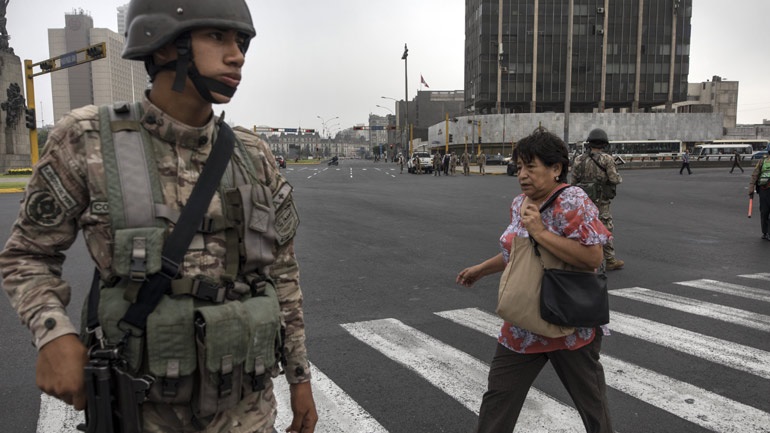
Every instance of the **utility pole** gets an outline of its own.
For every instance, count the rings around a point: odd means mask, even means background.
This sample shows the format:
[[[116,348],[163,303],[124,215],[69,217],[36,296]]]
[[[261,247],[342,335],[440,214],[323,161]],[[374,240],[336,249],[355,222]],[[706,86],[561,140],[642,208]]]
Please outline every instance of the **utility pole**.
[[[566,64],[567,69],[566,74],[565,103],[564,138],[565,143],[569,143],[569,123],[571,104],[572,65],[574,20],[574,0],[569,0],[568,15],[567,55]]]

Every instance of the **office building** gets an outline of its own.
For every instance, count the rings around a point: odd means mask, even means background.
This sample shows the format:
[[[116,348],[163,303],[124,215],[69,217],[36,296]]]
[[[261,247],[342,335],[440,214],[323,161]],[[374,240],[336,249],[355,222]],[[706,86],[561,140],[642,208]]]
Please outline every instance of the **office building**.
[[[105,58],[56,71],[50,74],[51,78],[54,119],[58,120],[65,114],[73,109],[91,104],[99,105],[110,104],[116,101],[139,101],[148,85],[148,80],[144,65],[140,62],[124,60],[121,56],[125,37],[111,30],[102,28],[94,28],[92,17],[81,10],[65,15],[65,27],[60,29],[48,29],[49,51],[51,57],[77,51],[97,43],[106,42],[107,50]]]
[[[691,22],[693,0],[573,0],[573,9],[567,0],[466,0],[465,108],[479,114],[509,113],[565,112],[565,102],[570,100],[570,112],[645,112],[658,105],[665,105],[670,112],[674,102],[687,100]]]

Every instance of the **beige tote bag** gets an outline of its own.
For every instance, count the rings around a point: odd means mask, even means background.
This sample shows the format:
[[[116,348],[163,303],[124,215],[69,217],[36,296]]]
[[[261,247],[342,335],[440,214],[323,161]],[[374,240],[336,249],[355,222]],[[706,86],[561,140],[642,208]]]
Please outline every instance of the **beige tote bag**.
[[[540,314],[540,299],[541,283],[543,275],[543,266],[535,254],[533,246],[529,238],[523,237],[514,237],[509,261],[501,277],[498,296],[498,304],[496,312],[503,319],[519,327],[546,337],[555,338],[566,336],[575,332],[575,328],[569,327],[561,327],[544,321]],[[571,267],[554,256],[544,248],[539,248],[545,267],[563,269]]]

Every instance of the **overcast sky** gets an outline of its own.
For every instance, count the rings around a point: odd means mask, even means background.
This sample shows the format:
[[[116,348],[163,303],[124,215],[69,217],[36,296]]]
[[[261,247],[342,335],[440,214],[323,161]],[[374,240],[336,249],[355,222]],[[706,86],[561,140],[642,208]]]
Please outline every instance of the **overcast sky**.
[[[361,0],[248,0],[258,34],[251,44],[246,60],[243,80],[232,102],[217,109],[226,109],[228,119],[244,126],[260,125],[284,128],[296,127],[321,129],[320,115],[331,129],[342,129],[367,122],[369,113],[384,115],[395,109],[393,101],[381,97],[404,99],[404,63],[401,57],[405,42],[409,47],[408,67],[409,99],[413,98],[420,86],[421,74],[432,90],[458,90],[463,88],[464,38],[464,0],[397,0],[383,1]],[[769,0],[743,0],[732,2],[720,0],[696,0],[693,11],[689,82],[703,82],[715,75],[740,82],[737,123],[758,123],[770,118],[770,56],[767,52],[766,31],[770,8]],[[6,14],[10,43],[18,57],[36,62],[48,58],[47,28],[64,28],[64,14],[81,8],[93,17],[95,26],[117,30],[117,8],[128,0],[11,0]],[[46,124],[53,120],[49,75],[35,78],[36,102]]]

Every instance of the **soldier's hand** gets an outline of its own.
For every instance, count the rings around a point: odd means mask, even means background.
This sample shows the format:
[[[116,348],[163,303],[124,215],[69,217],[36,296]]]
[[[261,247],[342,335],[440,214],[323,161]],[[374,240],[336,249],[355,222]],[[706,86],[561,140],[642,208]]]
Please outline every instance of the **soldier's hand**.
[[[749,196],[752,200],[754,197],[754,192],[752,191],[753,192],[749,192]]]
[[[44,392],[63,401],[68,404],[73,405],[76,410],[83,410],[86,406],[86,395],[84,377],[84,368],[87,362],[87,349],[74,334],[67,334],[53,340],[42,347],[39,351],[36,366],[36,384]]]
[[[314,433],[318,417],[313,397],[310,382],[290,384],[291,406],[293,414],[293,419],[291,424],[285,431],[288,433]]]

